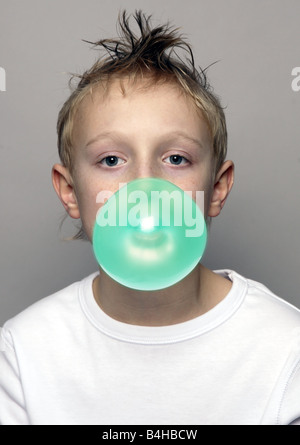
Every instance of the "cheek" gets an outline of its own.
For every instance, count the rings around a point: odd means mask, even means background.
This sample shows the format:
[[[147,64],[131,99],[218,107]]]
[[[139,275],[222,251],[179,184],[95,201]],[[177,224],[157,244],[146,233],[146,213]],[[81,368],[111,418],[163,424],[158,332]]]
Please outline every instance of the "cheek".
[[[83,228],[90,241],[91,241],[95,222],[97,213],[99,206],[100,205],[96,203],[96,199],[92,199],[90,200],[85,196],[86,197],[78,202],[80,215]]]
[[[91,175],[86,175],[85,177],[81,176],[79,181],[76,182],[76,195],[80,216],[84,230],[90,241],[92,240],[93,231],[98,211],[113,193],[118,190],[119,184],[112,183],[106,184],[100,183],[98,176],[95,180]]]
[[[81,182],[80,184],[77,184],[76,191],[77,204],[78,204],[80,216],[84,230],[90,241],[92,238],[93,230],[96,218],[97,212],[101,204],[97,203],[97,197],[99,189],[95,187],[90,183]]]
[[[200,206],[202,211],[204,206],[204,216],[206,220],[207,216],[210,206],[213,190],[213,181],[209,175],[201,175],[200,179],[199,179],[192,184],[192,188],[189,189],[193,191],[192,197],[193,195],[193,199],[197,201]]]

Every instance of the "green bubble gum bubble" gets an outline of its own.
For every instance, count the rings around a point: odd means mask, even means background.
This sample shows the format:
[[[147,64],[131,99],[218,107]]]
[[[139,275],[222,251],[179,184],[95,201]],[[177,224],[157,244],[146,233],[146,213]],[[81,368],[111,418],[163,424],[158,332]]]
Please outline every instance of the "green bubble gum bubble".
[[[98,211],[93,234],[93,247],[95,256],[100,266],[112,279],[129,288],[146,291],[163,289],[172,285],[181,280],[191,272],[199,262],[205,250],[207,239],[207,230],[203,214],[194,200],[181,189],[170,182],[156,178],[142,178],[130,182],[113,194]]]

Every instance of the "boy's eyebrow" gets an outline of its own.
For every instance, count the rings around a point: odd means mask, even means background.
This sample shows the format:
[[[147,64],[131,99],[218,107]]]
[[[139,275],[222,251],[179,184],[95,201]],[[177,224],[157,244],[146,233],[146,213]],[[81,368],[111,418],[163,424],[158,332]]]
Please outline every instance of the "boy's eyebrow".
[[[111,132],[104,132],[99,134],[90,140],[89,140],[85,146],[87,149],[87,147],[95,142],[97,142],[102,139],[108,138],[109,137],[113,138],[113,133]]]
[[[203,142],[199,139],[189,136],[189,135],[182,131],[178,131],[174,132],[171,132],[169,135],[171,140],[172,137],[177,138],[179,138],[185,140],[190,143],[192,143],[198,146],[202,149],[204,148],[203,146]]]
[[[173,131],[164,135],[163,136],[164,139],[171,142],[175,139],[178,138],[185,140],[190,143],[196,144],[199,148],[203,149],[203,144],[201,140],[190,136],[184,132],[182,131]],[[99,134],[90,140],[89,140],[85,146],[86,148],[90,145],[103,139],[111,138],[112,139],[119,139],[120,137],[121,136],[114,132],[104,132]]]

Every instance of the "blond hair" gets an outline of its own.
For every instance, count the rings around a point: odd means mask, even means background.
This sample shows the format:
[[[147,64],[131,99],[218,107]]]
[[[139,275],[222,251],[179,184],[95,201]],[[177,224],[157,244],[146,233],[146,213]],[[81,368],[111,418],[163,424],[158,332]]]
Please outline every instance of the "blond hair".
[[[105,49],[107,53],[99,58],[93,66],[81,75],[77,75],[79,81],[76,87],[59,112],[57,126],[59,154],[62,164],[72,171],[73,163],[72,149],[73,143],[72,138],[74,118],[81,102],[94,86],[119,78],[129,77],[134,80],[145,76],[154,84],[160,81],[175,82],[181,87],[182,91],[192,98],[195,104],[206,120],[211,133],[214,153],[216,172],[225,160],[227,149],[227,131],[224,113],[218,98],[213,93],[207,79],[205,70],[195,68],[193,53],[191,47],[179,33],[177,29],[172,28],[167,24],[162,26],[152,27],[150,23],[151,16],[147,17],[140,11],[136,11],[133,17],[138,27],[139,35],[136,35],[130,26],[130,20],[125,11],[119,15],[118,23],[119,27],[119,39],[103,39],[92,43],[96,49]]]

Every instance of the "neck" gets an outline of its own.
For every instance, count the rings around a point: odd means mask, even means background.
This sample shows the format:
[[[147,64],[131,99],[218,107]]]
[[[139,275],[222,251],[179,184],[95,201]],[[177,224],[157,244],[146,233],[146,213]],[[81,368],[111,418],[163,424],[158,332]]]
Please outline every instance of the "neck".
[[[199,264],[190,274],[178,283],[168,288],[157,291],[140,291],[127,288],[114,281],[103,270],[98,277],[94,280],[93,289],[95,300],[104,312],[111,317],[119,321],[130,324],[146,326],[163,326],[180,323],[184,322],[201,315],[211,309],[223,299],[230,289],[231,283],[227,280],[217,275]]]

